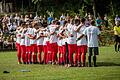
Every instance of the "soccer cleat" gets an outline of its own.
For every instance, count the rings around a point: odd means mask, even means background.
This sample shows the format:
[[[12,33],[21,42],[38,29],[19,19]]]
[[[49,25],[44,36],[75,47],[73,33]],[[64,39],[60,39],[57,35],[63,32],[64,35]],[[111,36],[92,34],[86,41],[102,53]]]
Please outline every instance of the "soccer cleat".
[[[85,67],[85,63],[82,63],[82,67]]]
[[[70,64],[68,64],[68,67],[72,67],[72,65]]]
[[[79,62],[78,67],[81,67],[81,64]]]
[[[18,62],[18,64],[22,64],[22,62]]]
[[[32,62],[29,62],[29,64],[32,64]]]
[[[23,62],[23,64],[26,64],[26,62]]]
[[[52,65],[55,65],[55,62],[52,62]]]

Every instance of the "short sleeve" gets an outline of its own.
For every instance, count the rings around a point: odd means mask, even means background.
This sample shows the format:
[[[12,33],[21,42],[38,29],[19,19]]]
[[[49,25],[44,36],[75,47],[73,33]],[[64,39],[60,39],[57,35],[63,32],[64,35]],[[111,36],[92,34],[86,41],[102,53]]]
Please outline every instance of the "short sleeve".
[[[100,35],[101,33],[99,29],[97,27],[97,35]]]
[[[87,35],[87,27],[83,32],[82,34]]]
[[[116,26],[114,26],[114,31],[116,31]]]

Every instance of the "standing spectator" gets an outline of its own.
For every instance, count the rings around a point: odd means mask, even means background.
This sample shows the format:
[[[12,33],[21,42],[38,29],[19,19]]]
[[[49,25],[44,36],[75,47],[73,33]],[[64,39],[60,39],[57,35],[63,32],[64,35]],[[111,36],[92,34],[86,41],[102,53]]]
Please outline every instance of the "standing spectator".
[[[3,49],[3,34],[1,28],[0,31],[0,49]]]
[[[106,28],[108,28],[108,19],[106,15],[104,17],[104,23]]]
[[[115,23],[117,21],[120,21],[120,19],[119,15],[116,15],[115,19]]]
[[[51,15],[50,15],[47,20],[48,20],[48,24],[52,24],[51,23],[53,19]]]
[[[24,16],[22,15],[20,15],[20,25],[23,21],[24,23]]]
[[[25,15],[25,19],[24,20],[25,22],[29,21],[29,16],[27,15]]]
[[[16,25],[19,26],[20,26],[20,18],[18,14],[17,12],[15,15],[15,19],[14,17]]]
[[[100,16],[98,17],[97,17],[96,21],[96,25],[101,31],[102,29],[102,22],[103,22]]]
[[[115,22],[116,26],[114,26],[114,30],[115,40],[115,51],[118,52],[120,47],[120,22],[118,21]]]

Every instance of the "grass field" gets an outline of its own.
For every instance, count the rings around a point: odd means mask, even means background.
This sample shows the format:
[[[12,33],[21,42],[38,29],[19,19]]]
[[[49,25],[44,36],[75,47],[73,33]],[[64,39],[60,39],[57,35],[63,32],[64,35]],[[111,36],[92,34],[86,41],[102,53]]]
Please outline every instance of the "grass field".
[[[97,61],[98,67],[73,67],[67,68],[63,66],[53,65],[55,66],[49,65],[42,65],[38,64],[26,65],[20,64],[19,66],[17,63],[16,52],[0,52],[0,80],[120,80],[120,51],[119,53],[115,53],[113,49],[113,46],[109,47],[101,47],[100,50],[100,55],[98,57]],[[30,70],[30,72],[23,72],[20,70]],[[2,72],[6,70],[10,72],[11,73],[4,73]]]

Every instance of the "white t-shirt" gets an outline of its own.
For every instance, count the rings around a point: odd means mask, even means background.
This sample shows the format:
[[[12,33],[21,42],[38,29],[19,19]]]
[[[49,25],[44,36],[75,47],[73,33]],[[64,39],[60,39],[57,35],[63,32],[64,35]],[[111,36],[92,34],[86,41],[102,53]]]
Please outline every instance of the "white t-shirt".
[[[95,26],[90,26],[88,27],[84,30],[83,34],[87,36],[88,43],[88,47],[98,47],[98,35],[101,33],[99,29]]]
[[[81,38],[78,42],[77,40],[77,45],[79,46],[83,45],[87,45],[87,42],[86,37]],[[78,33],[77,31],[77,38],[79,38],[83,33],[86,28],[86,26],[82,26],[79,31]]]
[[[50,43],[56,43],[58,41],[56,29],[55,25],[51,25],[49,26],[50,32],[51,33],[56,32],[52,35],[50,35]]]
[[[72,35],[72,37],[68,35],[68,42],[67,40],[68,44],[76,44],[77,33],[75,32],[76,26],[71,24],[68,24],[67,27],[68,33]]]
[[[46,42],[49,41],[49,36],[45,37],[44,36],[43,45],[47,45]],[[49,33],[50,32],[46,31],[45,30],[44,35],[48,35]]]
[[[44,37],[40,37],[37,41],[37,45],[43,45],[43,43]],[[40,30],[37,34],[37,38],[42,34],[44,33],[41,31]]]
[[[59,45],[57,46],[62,46],[62,44],[63,38],[62,40],[59,36],[58,39],[57,43]],[[59,29],[58,34],[59,35],[62,31],[63,26],[62,25]]]
[[[17,32],[16,35],[16,43],[20,44],[21,40],[21,34],[19,30],[15,31]]]
[[[29,34],[33,36],[36,36],[36,32],[35,34],[36,30],[35,28],[29,28]],[[30,39],[30,44],[33,45],[31,44],[36,44],[37,40],[36,42],[36,39]]]
[[[21,37],[24,37],[22,38],[21,39],[20,45],[25,45],[25,38],[24,29],[21,34]]]
[[[30,28],[27,28],[27,30],[25,34],[25,46],[30,46],[30,40],[28,36],[30,33]]]

